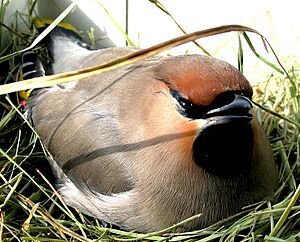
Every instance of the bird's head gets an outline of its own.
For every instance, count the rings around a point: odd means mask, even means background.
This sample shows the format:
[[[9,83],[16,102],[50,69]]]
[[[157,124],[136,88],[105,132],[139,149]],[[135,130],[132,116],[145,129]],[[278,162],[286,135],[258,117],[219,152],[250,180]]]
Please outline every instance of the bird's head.
[[[251,122],[253,118],[251,111],[252,109],[251,99],[252,95],[252,88],[247,80],[236,68],[225,62],[211,57],[195,55],[189,55],[176,57],[169,59],[157,67],[156,72],[156,78],[164,82],[168,88],[169,94],[172,98],[175,108],[179,115],[183,117],[187,123],[197,120],[202,121],[192,146],[193,160],[200,167],[215,175],[220,175],[225,176],[239,174],[246,172],[251,164],[253,149],[253,134]]]

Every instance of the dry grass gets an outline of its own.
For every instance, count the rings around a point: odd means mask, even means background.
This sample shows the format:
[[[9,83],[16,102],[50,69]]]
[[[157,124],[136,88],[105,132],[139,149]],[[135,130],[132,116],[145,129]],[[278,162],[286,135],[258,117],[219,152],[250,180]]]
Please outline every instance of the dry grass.
[[[258,114],[270,139],[274,154],[280,173],[280,179],[276,192],[275,200],[271,202],[261,202],[245,209],[242,217],[235,222],[223,221],[202,230],[183,233],[172,233],[173,229],[176,225],[168,229],[148,234],[143,234],[128,232],[109,227],[105,228],[98,220],[84,215],[66,206],[52,186],[47,159],[48,154],[43,147],[37,135],[24,117],[17,93],[4,94],[0,96],[0,194],[0,241],[84,241],[115,240],[128,241],[140,239],[155,240],[168,240],[173,241],[188,240],[211,241],[215,239],[222,241],[300,241],[300,235],[300,143],[300,115],[299,111],[300,99],[300,85],[299,66],[295,63],[284,63],[287,68],[285,73],[278,63],[271,63],[256,52],[248,37],[245,33],[240,35],[240,43],[250,46],[258,58],[273,68],[272,72],[262,76],[261,82],[254,87],[255,91],[254,101],[261,107],[257,109]],[[31,25],[28,25],[28,34],[23,33],[18,30],[18,22],[13,26],[0,25],[0,34],[5,28],[10,36],[9,45],[0,48],[0,84],[12,83],[20,80],[20,56],[17,52],[26,47],[32,42],[35,32]],[[16,13],[18,21],[27,20],[31,23],[33,10],[30,6],[27,14]],[[243,70],[243,46],[240,45],[238,57],[240,70]],[[43,60],[47,61],[46,53],[39,47],[35,47]],[[0,18],[4,14],[5,6],[2,0]],[[157,1],[152,1],[162,8]],[[165,13],[172,16],[169,12]]]

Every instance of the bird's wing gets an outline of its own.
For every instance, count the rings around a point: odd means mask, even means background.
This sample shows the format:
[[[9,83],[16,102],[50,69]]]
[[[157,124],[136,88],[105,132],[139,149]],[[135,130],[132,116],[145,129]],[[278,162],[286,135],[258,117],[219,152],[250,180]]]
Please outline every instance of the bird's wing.
[[[122,147],[122,139],[119,134],[118,107],[111,104],[119,101],[111,99],[118,98],[119,90],[116,83],[126,75],[126,68],[112,73],[105,73],[89,79],[74,83],[46,88],[36,91],[28,101],[28,107],[34,127],[40,135],[42,140],[58,164],[75,185],[79,186],[84,185],[94,191],[105,194],[116,193],[127,191],[133,188],[134,184],[131,174],[130,164],[123,165],[126,159],[126,153]],[[90,63],[81,63],[81,66],[96,64],[109,60],[114,56],[112,51],[107,50],[102,57],[93,53],[96,57],[87,59]],[[126,55],[126,50],[120,51]]]
[[[44,143],[58,164],[72,181],[79,186],[83,183],[92,190],[102,193],[115,193],[127,191],[132,188],[133,184],[131,180],[130,171],[125,171],[123,165],[117,162],[120,148],[114,145],[119,138],[118,129],[118,122],[109,114],[104,112],[91,102],[89,103],[80,103],[75,94],[65,96],[64,90],[60,90],[52,93],[48,93],[40,96],[31,108],[32,114],[32,120],[35,128],[40,135]],[[50,99],[53,94],[53,100]]]

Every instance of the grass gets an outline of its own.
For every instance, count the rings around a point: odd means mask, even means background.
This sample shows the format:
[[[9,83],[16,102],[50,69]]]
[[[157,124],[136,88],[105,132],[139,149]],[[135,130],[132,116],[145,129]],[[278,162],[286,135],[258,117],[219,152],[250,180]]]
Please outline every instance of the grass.
[[[271,66],[271,71],[261,78],[261,82],[254,86],[255,94],[253,98],[258,107],[256,111],[269,137],[279,170],[279,180],[274,201],[270,202],[260,202],[246,208],[241,217],[234,222],[227,220],[221,221],[207,228],[195,231],[179,233],[172,232],[175,225],[170,228],[148,234],[143,234],[118,230],[109,226],[105,227],[99,220],[84,215],[77,211],[66,206],[51,184],[52,179],[47,161],[48,153],[41,143],[38,136],[24,117],[18,94],[14,92],[0,96],[0,227],[0,241],[95,241],[110,240],[131,241],[138,240],[161,241],[211,241],[215,240],[224,241],[300,241],[300,235],[300,128],[300,115],[299,110],[300,100],[300,86],[299,65],[294,62],[283,61],[285,69],[277,63],[272,63],[263,57],[263,53],[257,53],[248,35],[244,32],[238,35],[237,57],[240,70],[245,69],[243,62],[245,48],[250,48],[257,57],[261,60],[261,64]],[[10,37],[7,47],[1,46],[0,53],[1,62],[0,67],[0,84],[13,83],[20,79],[20,50],[25,48],[32,42],[35,32],[30,23],[26,34],[18,30],[18,21],[32,20],[33,7],[37,1],[33,1],[29,7],[27,14],[16,13],[16,23],[12,26],[0,26],[0,33],[6,30]],[[38,44],[35,48],[43,60],[47,61],[47,54]],[[151,1],[163,11],[174,19],[171,14],[157,1]],[[6,7],[5,1],[1,0],[1,22]],[[189,219],[194,219],[200,215],[196,215]],[[179,26],[178,21],[174,22]]]

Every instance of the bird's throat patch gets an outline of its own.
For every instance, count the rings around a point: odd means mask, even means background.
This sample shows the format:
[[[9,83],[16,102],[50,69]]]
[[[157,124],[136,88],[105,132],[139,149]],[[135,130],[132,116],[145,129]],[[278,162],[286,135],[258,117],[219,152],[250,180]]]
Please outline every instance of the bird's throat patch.
[[[251,124],[225,124],[208,126],[200,132],[193,145],[193,156],[197,165],[214,175],[221,176],[229,176],[246,173],[249,171],[253,154],[253,133]]]

